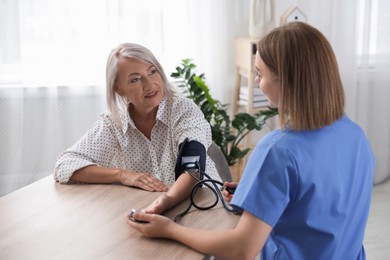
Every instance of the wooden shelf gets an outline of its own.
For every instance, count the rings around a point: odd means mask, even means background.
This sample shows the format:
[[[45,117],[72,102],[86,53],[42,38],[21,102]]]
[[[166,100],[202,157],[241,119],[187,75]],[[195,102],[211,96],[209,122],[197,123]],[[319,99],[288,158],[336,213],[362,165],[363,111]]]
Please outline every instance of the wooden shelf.
[[[255,82],[256,71],[255,64],[255,57],[257,49],[257,44],[260,39],[239,37],[235,39],[235,52],[236,74],[236,80],[234,88],[233,106],[232,111],[232,116],[236,115],[240,110],[252,115],[256,112],[260,110],[268,109],[268,101],[264,102],[261,102],[261,106],[257,106],[254,102],[255,93],[255,88],[259,88]],[[251,141],[251,134],[248,134],[243,141],[242,147],[247,147],[252,150],[240,161],[240,165],[236,167],[239,173],[235,173],[235,180],[239,179],[254,146]],[[241,88],[245,86],[245,93],[246,97],[242,99],[244,93],[241,93]],[[240,92],[242,97],[240,99]]]
[[[256,73],[254,64],[256,52],[256,46],[259,39],[243,38],[235,38],[235,51],[236,73],[236,79],[234,91],[233,110],[233,115],[237,114],[238,112],[240,97],[240,89],[243,84],[242,82],[245,78],[248,82],[247,85],[248,89],[247,94],[247,101],[246,112],[252,114],[253,112],[253,97],[253,93],[255,82],[255,77]]]

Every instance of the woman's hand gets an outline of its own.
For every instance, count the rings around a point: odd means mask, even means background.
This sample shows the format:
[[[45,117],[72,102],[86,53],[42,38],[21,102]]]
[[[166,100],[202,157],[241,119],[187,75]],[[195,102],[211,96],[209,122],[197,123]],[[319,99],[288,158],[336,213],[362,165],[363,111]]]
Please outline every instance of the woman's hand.
[[[162,194],[147,207],[142,210],[143,212],[155,214],[160,214],[169,209],[175,206],[187,198],[191,192],[192,188],[196,181],[191,175],[187,173],[183,173],[169,189],[169,190],[166,194]]]
[[[149,191],[164,192],[168,190],[168,188],[163,182],[147,173],[139,173],[126,171],[122,171],[120,178],[120,181],[123,185],[137,187]]]
[[[222,192],[223,197],[226,202],[230,205],[230,202],[233,197],[233,194],[230,194],[225,188]],[[226,182],[223,184],[227,187],[232,188],[236,188],[238,184],[237,182]]]
[[[172,201],[170,197],[166,194],[164,194],[160,196],[149,205],[149,206],[142,210],[143,212],[147,213],[156,214],[160,214],[166,210],[172,207]]]
[[[135,221],[130,220],[130,214],[125,215],[128,225],[135,229],[142,234],[147,237],[169,238],[169,232],[175,224],[173,221],[166,217],[161,215],[152,214],[148,214],[143,212],[138,211],[132,216]],[[145,223],[141,223],[136,221],[140,221],[147,222]]]

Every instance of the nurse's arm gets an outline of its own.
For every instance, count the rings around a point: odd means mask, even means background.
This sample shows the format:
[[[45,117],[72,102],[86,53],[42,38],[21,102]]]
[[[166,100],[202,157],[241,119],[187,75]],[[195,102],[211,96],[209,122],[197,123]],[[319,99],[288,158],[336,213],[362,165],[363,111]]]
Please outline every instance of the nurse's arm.
[[[168,233],[169,238],[176,240],[200,252],[225,259],[253,259],[260,253],[273,227],[246,211],[244,211],[237,225],[234,229],[217,231],[193,229],[176,224],[174,224]]]

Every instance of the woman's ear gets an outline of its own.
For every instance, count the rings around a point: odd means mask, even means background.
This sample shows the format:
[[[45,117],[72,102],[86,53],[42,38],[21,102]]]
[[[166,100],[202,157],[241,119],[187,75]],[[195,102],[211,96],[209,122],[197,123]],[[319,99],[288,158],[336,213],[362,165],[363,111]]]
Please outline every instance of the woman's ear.
[[[122,96],[120,89],[117,82],[115,82],[114,85],[114,91],[120,96]]]

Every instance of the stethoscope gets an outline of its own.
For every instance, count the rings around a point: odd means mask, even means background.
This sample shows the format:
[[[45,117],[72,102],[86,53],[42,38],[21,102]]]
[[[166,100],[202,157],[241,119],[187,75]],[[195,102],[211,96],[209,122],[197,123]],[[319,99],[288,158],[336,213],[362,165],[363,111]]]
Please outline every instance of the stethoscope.
[[[229,212],[236,213],[240,213],[229,205],[228,205],[224,199],[221,190],[226,189],[230,194],[234,193],[235,188],[231,188],[224,186],[223,182],[213,179],[207,174],[201,170],[198,160],[197,162],[192,162],[185,165],[185,172],[189,174],[198,181],[196,183],[192,188],[189,198],[190,202],[189,206],[181,213],[175,216],[174,221],[175,222],[179,221],[182,217],[188,213],[192,206],[200,210],[208,210],[216,206],[220,199],[225,209]],[[203,186],[203,185],[211,190],[217,199],[209,206],[200,206],[196,204],[195,199],[195,195],[199,188]]]

